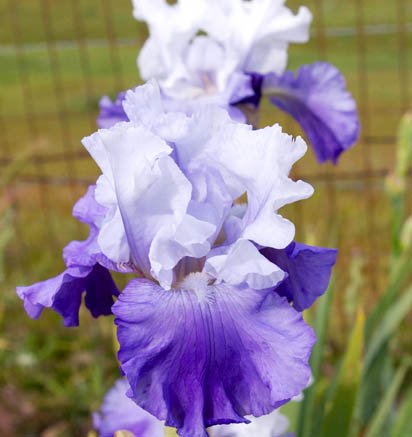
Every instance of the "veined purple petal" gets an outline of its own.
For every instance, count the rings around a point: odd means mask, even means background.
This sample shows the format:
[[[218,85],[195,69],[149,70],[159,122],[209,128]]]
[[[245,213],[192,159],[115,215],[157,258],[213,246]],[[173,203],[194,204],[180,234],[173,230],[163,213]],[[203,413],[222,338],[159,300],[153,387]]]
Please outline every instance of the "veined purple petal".
[[[312,64],[303,66],[298,70],[296,78],[290,70],[279,76],[273,73],[266,76],[263,83],[263,94],[267,95],[273,104],[292,115],[301,125],[312,144],[318,161],[323,162],[330,160],[335,163],[342,152],[353,146],[359,136],[359,121],[355,102],[352,96],[347,90],[345,79],[337,68],[327,63],[317,62]]]
[[[118,296],[118,290],[108,271],[97,263],[94,267],[84,266],[68,267],[64,272],[57,276],[48,280],[24,287],[17,287],[17,293],[20,298],[24,300],[24,305],[27,312],[30,317],[37,319],[45,307],[51,308],[62,316],[65,326],[78,326],[79,322],[79,310],[81,303],[83,291],[86,291],[86,305],[94,317],[111,314],[111,307],[113,304],[113,296]]]
[[[102,315],[110,315],[113,302],[113,296],[117,296],[119,292],[108,270],[127,272],[133,271],[126,265],[119,265],[109,260],[102,254],[97,242],[98,229],[96,224],[100,223],[105,213],[105,208],[98,204],[94,198],[95,186],[90,186],[85,195],[76,204],[73,210],[73,215],[80,221],[89,225],[90,231],[88,238],[84,241],[73,241],[64,248],[63,255],[67,269],[56,277],[29,286],[17,288],[17,293],[24,302],[24,306],[29,316],[37,319],[45,307],[51,308],[63,317],[65,326],[77,326],[79,322],[79,311],[83,292],[86,292],[85,301],[86,306],[94,317]]]
[[[129,385],[125,379],[118,379],[115,384],[107,393],[104,399],[100,412],[93,415],[93,421],[94,427],[98,432],[100,437],[114,437],[117,431],[127,431],[131,433],[136,437],[164,437],[164,428],[163,423],[138,406],[126,395]]]
[[[288,275],[275,289],[278,294],[285,297],[294,304],[294,308],[298,311],[302,311],[310,307],[318,297],[324,294],[328,286],[333,266],[336,262],[337,250],[325,248],[309,246],[301,243],[292,242],[286,249],[281,250],[266,248],[261,251],[263,255],[278,266],[288,274]]]
[[[180,290],[166,291],[148,280],[138,279],[130,282],[113,307],[120,345],[119,360],[131,387],[131,396],[140,406],[171,426],[176,427],[181,437],[207,437],[205,428],[216,424],[235,423],[248,423],[246,415],[258,416],[267,414],[301,392],[310,378],[308,360],[315,338],[312,329],[305,324],[300,314],[291,307],[286,300],[275,294],[246,288],[236,288],[227,285],[209,286],[203,275],[199,273],[187,276]],[[266,306],[265,301],[267,296],[270,300]]]
[[[123,103],[125,96],[126,92],[120,92],[113,103],[110,98],[106,96],[102,97],[99,103],[100,112],[97,119],[97,124],[99,128],[109,128],[115,124],[122,121],[128,121],[128,118],[123,108]]]

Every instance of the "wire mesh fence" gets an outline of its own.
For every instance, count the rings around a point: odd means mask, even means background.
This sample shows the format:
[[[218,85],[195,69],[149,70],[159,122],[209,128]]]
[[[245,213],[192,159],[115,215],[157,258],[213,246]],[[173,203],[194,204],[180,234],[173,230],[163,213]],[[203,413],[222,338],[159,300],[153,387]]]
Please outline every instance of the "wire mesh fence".
[[[120,91],[135,86],[140,81],[136,64],[136,55],[146,37],[146,29],[132,18],[130,0],[72,0],[66,3],[47,0],[0,0],[0,14],[3,19],[0,31],[1,88],[0,101],[0,170],[3,174],[12,164],[19,168],[8,181],[4,196],[4,207],[11,209],[14,237],[7,254],[7,273],[38,280],[42,275],[57,273],[55,254],[72,238],[78,235],[79,225],[69,216],[72,205],[99,172],[80,145],[80,139],[94,130],[99,98],[106,94],[113,96]],[[297,237],[321,245],[334,244],[340,248],[338,281],[346,282],[352,257],[362,258],[368,277],[366,287],[372,294],[385,277],[386,251],[388,244],[388,205],[383,190],[384,179],[393,164],[397,125],[401,114],[410,106],[412,89],[412,3],[407,0],[386,1],[382,0],[292,0],[287,3],[292,9],[304,3],[313,11],[314,19],[310,44],[290,47],[290,67],[318,60],[329,61],[342,70],[358,103],[363,133],[358,144],[342,158],[337,166],[327,165],[319,166],[310,152],[296,167],[295,176],[311,182],[317,188],[313,200],[284,212],[296,221],[306,234]],[[264,108],[265,121],[278,122],[291,134],[301,133],[293,121],[268,106]]]

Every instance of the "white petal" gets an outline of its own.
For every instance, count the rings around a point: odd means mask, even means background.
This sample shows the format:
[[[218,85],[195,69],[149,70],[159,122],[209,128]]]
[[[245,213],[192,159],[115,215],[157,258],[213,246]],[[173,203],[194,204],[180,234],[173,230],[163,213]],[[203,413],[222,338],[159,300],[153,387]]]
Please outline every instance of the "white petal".
[[[120,126],[116,125],[110,130],[100,131],[101,138],[109,158],[112,170],[117,201],[133,260],[143,271],[149,271],[148,252],[153,233],[146,235],[144,231],[147,224],[144,219],[148,214],[145,196],[159,177],[160,173],[156,165],[157,161],[171,152],[170,147],[162,140],[143,128],[130,123]],[[121,238],[122,236],[113,234],[112,238]],[[154,204],[152,215],[157,212]],[[140,202],[143,196],[144,202]]]
[[[157,278],[161,286],[166,289],[170,288],[173,278],[172,270],[180,260],[187,256],[195,258],[200,258],[206,255],[210,249],[209,237],[215,232],[215,226],[207,222],[201,221],[190,215],[186,215],[176,230],[174,226],[164,226],[154,238],[149,254],[151,263],[153,276]]]
[[[98,238],[98,244],[103,254],[112,261],[118,263],[128,262],[130,259],[130,250],[123,223],[121,214],[119,208],[115,207],[107,214],[101,226]]]
[[[82,144],[90,154],[105,176],[110,184],[113,185],[113,177],[110,162],[107,155],[103,142],[102,143],[100,132],[104,131],[102,130],[98,131],[93,134],[82,139]]]
[[[220,250],[216,250],[217,255],[213,256],[213,250],[206,262],[204,271],[219,280],[233,285],[237,285],[247,283],[252,289],[262,289],[269,288],[275,285],[284,278],[285,274],[280,268],[266,259],[249,240],[239,240],[228,248],[226,253]]]
[[[213,166],[219,169],[234,198],[238,197],[246,191],[248,196],[248,206],[242,221],[242,232],[238,237],[249,239],[260,245],[277,248],[282,248],[291,242],[294,236],[294,226],[277,214],[277,210],[286,204],[309,197],[313,192],[312,187],[302,181],[294,182],[287,177],[293,163],[303,155],[307,148],[303,140],[299,138],[295,140],[282,132],[280,126],[275,126],[255,131],[246,125],[234,124],[226,126],[211,139],[196,160],[199,166]]]
[[[273,412],[267,415],[259,417],[247,416],[247,418],[252,422],[249,424],[239,424],[219,425],[209,428],[208,431],[211,437],[281,437],[288,430],[289,426],[288,418],[280,413],[279,410],[274,410]]]
[[[152,79],[145,84],[134,89],[127,91],[123,105],[124,110],[130,121],[151,126],[156,118],[164,113],[164,109],[159,87],[157,80]]]

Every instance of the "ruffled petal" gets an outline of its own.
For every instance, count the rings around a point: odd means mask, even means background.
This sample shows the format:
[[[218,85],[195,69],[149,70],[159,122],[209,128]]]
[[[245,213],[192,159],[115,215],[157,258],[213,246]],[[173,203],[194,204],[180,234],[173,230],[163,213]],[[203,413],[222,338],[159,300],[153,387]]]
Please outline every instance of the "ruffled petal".
[[[335,164],[341,153],[351,147],[356,141],[359,135],[359,121],[355,101],[347,89],[345,79],[337,68],[327,63],[318,62],[313,64],[302,66],[298,71],[296,77],[289,71],[280,76],[273,74],[266,75],[263,84],[263,93],[269,96],[271,102],[294,117],[301,125],[313,146],[318,162],[324,162],[331,159]]]
[[[202,28],[211,36],[236,53],[237,61],[235,65],[238,69],[248,72],[266,73],[270,71],[283,72],[287,61],[287,49],[290,42],[302,43],[307,41],[309,36],[309,27],[312,18],[311,14],[307,8],[301,7],[296,15],[284,5],[284,0],[263,0],[243,1],[205,0],[201,2],[209,6],[209,13],[203,17]]]
[[[210,249],[213,237],[218,233],[217,225],[222,222],[222,217],[216,217],[217,224],[203,220],[200,202],[192,198],[192,186],[188,178],[172,157],[179,154],[180,149],[173,150],[162,138],[149,130],[149,123],[147,119],[146,127],[132,123],[119,125],[109,130],[102,130],[95,134],[99,136],[99,140],[88,139],[85,143],[91,146],[92,153],[104,164],[100,167],[109,173],[104,184],[98,182],[98,200],[104,198],[107,206],[111,203],[113,188],[115,196],[99,232],[98,243],[103,253],[114,262],[118,263],[131,261],[148,275],[152,275],[166,288],[170,287],[174,279],[173,269],[183,257],[204,257]],[[111,168],[107,171],[105,160],[110,162]],[[185,132],[187,144],[192,137]],[[106,149],[104,154],[100,149],[101,144]],[[178,155],[175,160],[181,161]],[[222,196],[218,193],[219,202]],[[109,193],[104,195],[104,189]],[[109,183],[112,177],[113,184]],[[195,217],[192,213],[200,215]]]
[[[307,148],[303,140],[298,137],[295,141],[291,136],[284,134],[278,125],[255,131],[250,126],[235,124],[231,124],[220,130],[207,144],[202,153],[196,160],[198,166],[206,165],[217,168],[221,173],[234,198],[238,197],[247,192],[248,204],[241,228],[241,234],[237,237],[251,240],[264,247],[285,248],[293,239],[295,230],[293,224],[278,214],[278,209],[292,202],[309,197],[313,194],[313,187],[301,181],[293,182],[288,176],[292,165],[303,156]]]
[[[186,114],[186,103],[180,104],[179,100],[173,103],[162,95],[158,83],[154,80],[150,80],[145,84],[127,92],[124,104],[124,108],[131,121],[141,124],[167,141],[174,143],[187,136],[189,125],[189,120]],[[173,110],[173,113],[168,113],[167,110]]]
[[[151,79],[145,84],[127,92],[125,97],[124,106],[125,111],[129,118],[133,122],[140,123],[146,126],[151,127],[155,123],[158,118],[163,116],[165,111],[161,95],[159,86],[157,81]]]
[[[308,360],[315,338],[312,329],[305,324],[300,314],[290,307],[287,300],[271,293],[244,288],[237,289],[229,285],[207,286],[203,279],[193,276],[191,289],[167,291],[147,280],[132,280],[113,307],[120,345],[119,360],[131,387],[132,397],[139,405],[161,420],[166,420],[166,425],[176,427],[182,437],[207,437],[205,428],[216,424],[249,422],[244,416],[251,414],[258,416],[267,414],[301,392],[310,378]],[[266,297],[270,299],[266,305]]]
[[[97,124],[99,128],[108,128],[119,122],[128,121],[128,118],[123,108],[123,103],[125,96],[125,92],[120,92],[117,96],[114,102],[107,96],[102,97],[99,104],[100,111],[97,120]]]
[[[198,2],[188,1],[181,1],[171,6],[164,0],[132,0],[134,17],[139,20],[143,20],[147,22],[150,34],[141,51],[138,58],[138,64],[141,76],[145,81],[154,78],[161,80],[166,84],[175,82],[185,70],[181,60],[182,53],[187,44],[199,29],[199,20],[205,12],[205,5]]]
[[[144,210],[138,211],[140,205],[136,201],[159,176],[159,171],[151,168],[160,157],[172,152],[165,142],[140,126],[130,124],[119,124],[109,130],[101,130],[82,141],[100,167],[108,183],[99,186],[107,193],[104,197],[114,200],[105,219],[105,227],[107,231],[99,234],[99,244],[107,257],[116,262],[128,262],[130,257],[143,271],[150,272],[147,257],[148,250],[147,243],[134,238],[144,224]],[[135,216],[139,218],[139,226],[137,230],[132,227],[136,223],[131,222]],[[114,242],[123,242],[127,240],[128,245],[126,249],[124,244],[114,246]],[[103,197],[102,192],[99,197]]]
[[[268,249],[262,249],[262,254],[289,274],[276,288],[276,292],[280,295],[286,297],[288,301],[293,302],[294,308],[299,311],[303,311],[311,306],[317,298],[324,294],[329,284],[332,268],[336,262],[337,250],[319,247],[315,247],[293,242],[287,248],[282,250]]]
[[[307,42],[309,37],[309,27],[312,20],[312,16],[309,10],[305,7],[300,7],[296,16],[288,8],[283,6],[284,1],[262,0],[260,1],[255,1],[256,5],[254,39],[253,44],[249,50],[244,66],[244,71],[265,74],[275,71],[279,73],[283,72],[286,67],[288,58],[287,52],[289,42],[302,43]]]
[[[111,307],[113,304],[113,297],[119,294],[118,290],[108,271],[100,265],[96,265],[93,267],[69,267],[62,273],[56,277],[50,279],[27,287],[17,287],[17,293],[20,298],[24,300],[26,310],[29,316],[33,318],[38,318],[45,307],[51,308],[62,316],[65,326],[78,326],[79,322],[79,310],[83,292],[86,291],[86,305],[94,317],[111,314]]]
[[[206,262],[204,271],[219,281],[223,281],[232,285],[247,284],[252,288],[256,290],[266,289],[274,286],[284,279],[285,273],[275,264],[271,262],[260,253],[253,243],[247,240],[240,240],[223,250],[212,250]]]
[[[113,437],[117,431],[127,431],[138,437],[164,437],[164,428],[162,422],[138,406],[126,395],[129,385],[125,379],[118,379],[115,384],[107,393],[104,399],[100,412],[93,414],[93,423],[94,427],[98,432],[100,437]]]

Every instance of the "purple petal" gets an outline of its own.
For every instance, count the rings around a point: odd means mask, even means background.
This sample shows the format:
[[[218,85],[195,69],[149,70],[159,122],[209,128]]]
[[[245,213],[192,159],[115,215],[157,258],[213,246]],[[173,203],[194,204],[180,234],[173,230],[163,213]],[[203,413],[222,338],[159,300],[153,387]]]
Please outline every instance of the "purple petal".
[[[97,226],[101,223],[107,213],[107,209],[98,203],[95,198],[96,185],[92,185],[88,187],[85,195],[78,200],[74,206],[72,214],[76,218],[80,221],[87,224]]]
[[[108,392],[105,397],[100,412],[93,415],[93,423],[95,428],[99,433],[99,437],[113,437],[117,431],[128,431],[138,437],[164,437],[164,431],[163,424],[144,410],[139,407],[126,395],[129,385],[125,379],[119,379],[115,384]]]
[[[87,239],[83,241],[71,241],[63,250],[63,256],[66,266],[87,266],[91,267],[97,264],[99,264],[110,270],[123,273],[129,273],[134,272],[132,268],[126,264],[118,264],[111,261],[102,253],[97,241],[99,230],[98,226],[100,226],[105,216],[107,209],[99,204],[95,199],[95,195],[96,185],[88,187],[86,194],[78,200],[73,209],[73,216],[80,221],[89,225],[90,229],[89,235]]]
[[[124,121],[128,121],[128,118],[123,108],[123,103],[125,96],[126,92],[120,92],[117,96],[116,100],[113,103],[110,98],[106,96],[102,97],[99,103],[100,111],[97,120],[97,124],[99,128],[109,128],[115,124]]]
[[[94,197],[96,186],[89,186],[85,195],[77,201],[73,209],[73,216],[82,222],[90,226],[90,232],[88,238],[84,241],[72,241],[63,249],[63,257],[67,266],[93,266],[96,262],[96,254],[100,251],[97,244],[98,229],[97,224],[103,220],[106,210],[106,209],[97,203]]]
[[[288,301],[293,302],[294,306],[297,311],[302,311],[310,307],[317,298],[324,294],[328,286],[333,266],[336,262],[337,250],[325,248],[309,246],[299,243],[292,242],[286,249],[281,250],[266,248],[261,251],[269,260],[277,265],[289,275],[276,288],[276,292],[280,295],[286,297]]]
[[[312,329],[305,324],[300,314],[291,307],[285,299],[274,294],[245,288],[236,288],[223,284],[216,286],[198,285],[197,291],[185,290],[166,291],[148,280],[138,279],[131,281],[113,307],[120,345],[119,358],[123,370],[131,386],[131,396],[140,406],[171,426],[176,427],[182,437],[207,437],[205,427],[228,423],[247,423],[246,415],[252,414],[256,416],[267,414],[301,392],[310,378],[308,360],[315,338]],[[185,284],[191,283],[193,289],[197,279],[195,275]],[[264,304],[266,297],[271,300]]]
[[[265,77],[263,85],[263,93],[269,96],[271,102],[294,117],[301,125],[312,144],[318,161],[323,162],[330,160],[335,163],[342,152],[353,146],[359,136],[359,123],[355,100],[347,90],[345,79],[337,68],[327,63],[319,62],[309,65],[304,65],[298,71],[296,77],[289,70],[280,76],[271,73]]]
[[[113,304],[113,296],[118,296],[119,292],[117,287],[112,278],[108,270],[97,263],[93,268],[90,274],[86,277],[85,288],[86,292],[85,299],[85,304],[91,313],[93,317],[97,318],[101,315],[112,315],[111,309]]]
[[[69,267],[62,273],[56,277],[25,287],[17,287],[17,293],[20,298],[24,300],[24,305],[27,312],[30,317],[37,319],[45,307],[51,308],[62,316],[65,326],[78,326],[79,322],[79,310],[83,292],[86,291],[86,305],[94,317],[111,314],[111,307],[113,304],[113,296],[118,296],[118,290],[108,271],[99,265],[92,267],[85,266],[77,267]]]
[[[250,85],[251,91],[248,96],[237,100],[233,99],[232,101],[232,105],[243,104],[252,104],[256,109],[259,105],[262,97],[262,87],[263,81],[265,76],[258,73],[250,73]]]

